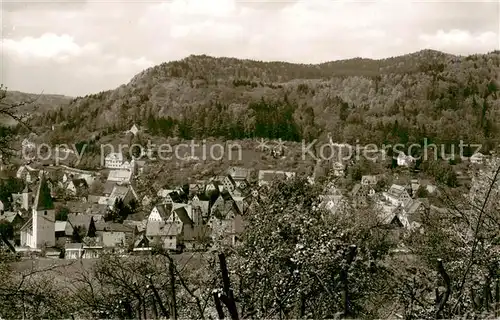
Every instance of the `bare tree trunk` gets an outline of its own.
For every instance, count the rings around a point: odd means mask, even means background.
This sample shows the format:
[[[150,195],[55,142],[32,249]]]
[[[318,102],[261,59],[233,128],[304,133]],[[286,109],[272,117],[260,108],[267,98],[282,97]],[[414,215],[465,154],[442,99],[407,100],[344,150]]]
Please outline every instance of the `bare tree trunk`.
[[[175,272],[174,268],[173,261],[171,258],[169,264],[170,285],[171,305],[171,319],[173,320],[177,320],[178,313],[177,312],[176,296],[175,285]]]
[[[488,275],[486,279],[485,284],[483,290],[483,303],[485,310],[486,311],[490,311],[490,307],[491,287],[490,289],[491,283],[491,277]]]
[[[230,282],[226,261],[224,253],[219,253],[219,262],[221,270],[222,275],[223,287],[222,294],[214,293],[214,300],[216,304],[222,302],[227,308],[230,314],[232,320],[239,320],[239,317],[237,308]],[[219,318],[222,315],[223,318],[223,312],[221,315],[218,309],[219,314]]]
[[[219,319],[222,320],[224,319],[224,314],[221,302],[219,298],[219,294],[218,290],[214,290],[213,292],[213,296],[215,305],[218,315]]]
[[[500,280],[497,278],[495,282],[495,317],[498,317],[500,313],[499,314],[500,304]]]
[[[348,271],[351,264],[354,260],[357,252],[357,248],[354,244],[349,247],[349,253],[348,253],[346,266],[342,270],[340,276],[343,288],[342,293],[344,309],[344,317],[348,318],[352,316],[351,304],[349,299],[348,276]]]
[[[305,296],[303,292],[301,292],[300,303],[300,318],[304,318],[305,317],[306,309],[306,301]]]
[[[152,296],[151,297],[152,309],[154,317],[155,320],[158,319],[158,312],[156,302],[155,295],[154,295]]]
[[[443,278],[446,290],[442,296],[442,297],[437,298],[439,299],[438,306],[436,313],[436,319],[440,318],[444,308],[448,300],[451,293],[451,280],[446,271],[444,267],[443,263],[441,259],[438,259],[438,271],[441,277]],[[437,287],[436,289],[436,290],[438,294]]]

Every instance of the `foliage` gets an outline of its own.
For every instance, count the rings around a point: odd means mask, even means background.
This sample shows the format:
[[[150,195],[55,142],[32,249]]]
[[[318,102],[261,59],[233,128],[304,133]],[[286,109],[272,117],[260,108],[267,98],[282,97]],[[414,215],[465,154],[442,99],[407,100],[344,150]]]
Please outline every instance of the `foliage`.
[[[69,209],[66,207],[62,206],[57,208],[56,211],[55,219],[58,221],[67,221],[69,212]]]
[[[8,179],[4,180],[0,180],[0,201],[5,205],[6,209],[10,207],[12,204],[12,193],[18,193],[22,191],[23,189],[23,185],[22,181],[18,179],[13,177],[9,177]]]
[[[373,304],[384,287],[387,275],[385,269],[380,263],[387,254],[392,246],[388,231],[378,228],[378,220],[373,212],[358,213],[350,208],[336,216],[318,208],[320,189],[307,183],[300,178],[290,182],[275,182],[263,202],[248,219],[247,226],[241,240],[241,245],[231,257],[238,285],[236,290],[244,315],[267,318],[280,315],[289,318],[309,317],[314,318],[333,318],[336,314],[345,312],[342,297],[342,284],[340,275],[347,262],[347,257],[350,246],[355,245],[358,249],[357,255],[349,270],[349,275],[353,280],[349,282],[349,292],[352,311],[356,316],[375,316],[377,307]]]
[[[0,288],[0,316],[3,318],[24,318],[37,319],[60,318],[68,318],[71,309],[70,303],[67,299],[68,291],[63,287],[58,286],[54,281],[55,272],[56,267],[52,266],[45,268],[38,268],[34,265],[23,272],[14,272],[12,265],[8,261],[0,260],[0,277],[2,280],[2,285]]]
[[[408,269],[400,274],[399,282],[411,275],[412,283],[408,283],[407,290],[399,290],[407,297],[413,295],[411,303],[406,305],[406,314],[410,317],[424,318],[436,316],[445,318],[464,317],[479,317],[484,318],[492,316],[499,310],[500,302],[499,290],[500,286],[499,267],[498,227],[500,219],[498,215],[498,186],[500,163],[497,161],[488,165],[482,173],[475,177],[470,193],[465,197],[447,192],[444,200],[449,209],[433,210],[422,219],[424,232],[415,232],[408,238],[407,245],[413,249],[417,259],[410,264]],[[440,310],[436,305],[433,284],[438,280],[436,288],[443,294],[446,285],[442,278],[433,273],[440,258],[450,279],[450,294]]]
[[[109,210],[105,216],[105,220],[108,221],[112,221],[116,222],[121,223],[128,217],[128,215],[135,213],[135,212],[138,207],[138,203],[134,200],[130,201],[130,203],[126,204],[124,203],[123,199],[119,198],[117,198],[114,205],[112,210]]]
[[[458,184],[457,174],[453,168],[449,163],[444,162],[440,160],[429,160],[431,161],[423,162],[422,169],[431,176],[435,178],[438,183],[443,184],[449,187],[456,187]]]

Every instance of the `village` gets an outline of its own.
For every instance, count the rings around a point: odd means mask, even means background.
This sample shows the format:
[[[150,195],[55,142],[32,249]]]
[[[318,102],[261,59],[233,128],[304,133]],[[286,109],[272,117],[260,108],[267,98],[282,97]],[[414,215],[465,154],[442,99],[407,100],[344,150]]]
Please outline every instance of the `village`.
[[[188,251],[204,251],[221,244],[235,246],[245,226],[245,216],[251,213],[266,195],[266,191],[276,179],[286,179],[295,177],[297,173],[280,170],[257,170],[234,166],[219,175],[205,179],[148,192],[138,192],[135,186],[148,165],[147,161],[127,160],[123,153],[106,154],[103,171],[87,171],[61,164],[57,166],[39,161],[28,161],[17,169],[15,177],[26,185],[22,191],[11,195],[11,202],[5,204],[0,201],[0,222],[10,231],[2,234],[2,246],[25,257],[40,256],[59,259],[96,259],[104,252],[113,252],[125,255],[132,254],[150,254],[155,245],[177,253]],[[346,205],[361,209],[371,206],[376,208],[383,224],[397,230],[411,230],[420,227],[420,217],[427,212],[447,209],[432,204],[423,194],[434,195],[439,193],[438,186],[415,179],[396,179],[392,184],[379,189],[380,175],[364,175],[349,191],[338,186],[337,179],[346,176],[348,168],[354,161],[346,158],[344,162],[331,162],[327,173],[320,175],[327,178],[320,205],[333,213],[341,212]],[[490,158],[478,153],[468,159],[468,172],[459,172],[461,180],[472,181],[484,162]],[[401,152],[397,159],[397,165],[402,168],[409,168],[415,160]],[[319,175],[317,169],[307,180],[312,184],[318,181]],[[285,151],[272,149],[271,153],[278,158]],[[106,181],[101,189],[91,187],[100,181]],[[334,144],[330,139],[331,145],[342,149],[343,145]]]

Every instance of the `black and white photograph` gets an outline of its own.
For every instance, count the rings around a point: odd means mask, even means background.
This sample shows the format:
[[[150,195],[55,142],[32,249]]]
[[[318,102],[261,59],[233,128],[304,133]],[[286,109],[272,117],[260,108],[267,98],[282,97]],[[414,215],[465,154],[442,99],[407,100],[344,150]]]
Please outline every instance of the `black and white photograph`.
[[[500,319],[500,1],[391,0],[0,0],[0,320],[57,319],[281,320],[308,319]]]

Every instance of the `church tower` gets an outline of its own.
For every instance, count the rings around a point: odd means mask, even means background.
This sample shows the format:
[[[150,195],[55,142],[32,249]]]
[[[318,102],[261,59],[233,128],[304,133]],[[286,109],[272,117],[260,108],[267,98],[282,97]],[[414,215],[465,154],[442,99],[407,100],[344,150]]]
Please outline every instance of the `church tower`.
[[[49,186],[48,186],[45,174],[41,173],[40,182],[36,194],[32,210],[33,232],[33,247],[39,248],[46,247],[51,247],[55,246],[55,213],[54,206]]]

